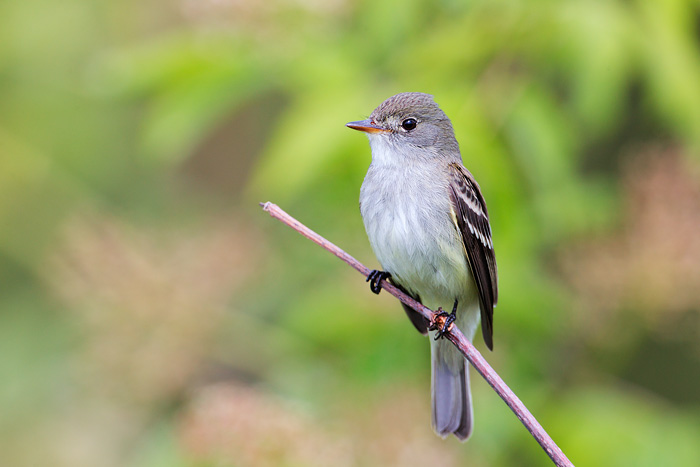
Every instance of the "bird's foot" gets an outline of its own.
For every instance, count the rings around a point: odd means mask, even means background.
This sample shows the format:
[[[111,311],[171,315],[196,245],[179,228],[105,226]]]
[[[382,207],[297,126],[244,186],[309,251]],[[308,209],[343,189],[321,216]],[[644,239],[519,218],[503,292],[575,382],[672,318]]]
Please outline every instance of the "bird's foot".
[[[452,312],[448,314],[440,307],[435,315],[434,320],[429,329],[432,330],[437,330],[435,335],[434,340],[437,340],[444,336],[446,332],[450,331],[454,322],[456,319],[456,312],[458,304],[458,300],[456,298],[453,307]]]
[[[385,271],[376,270],[372,270],[367,277],[366,282],[370,282],[370,288],[373,293],[378,294],[380,293],[382,287],[381,285],[381,281],[390,278],[391,274]]]

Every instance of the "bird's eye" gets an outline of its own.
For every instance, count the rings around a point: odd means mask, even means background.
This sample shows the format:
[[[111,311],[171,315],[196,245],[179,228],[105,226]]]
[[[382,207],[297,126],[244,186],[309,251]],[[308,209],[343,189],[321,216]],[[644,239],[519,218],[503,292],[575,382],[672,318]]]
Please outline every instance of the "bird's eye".
[[[412,130],[416,127],[417,123],[417,120],[413,118],[408,118],[404,120],[403,121],[401,125],[404,130],[408,131]]]

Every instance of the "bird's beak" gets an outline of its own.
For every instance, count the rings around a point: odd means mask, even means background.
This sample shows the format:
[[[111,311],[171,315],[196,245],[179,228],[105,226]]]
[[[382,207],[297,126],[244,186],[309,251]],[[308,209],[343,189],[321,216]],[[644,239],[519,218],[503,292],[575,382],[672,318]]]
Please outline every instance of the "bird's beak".
[[[367,133],[385,133],[391,131],[381,127],[376,124],[369,119],[366,120],[350,122],[345,125],[348,127],[360,131]]]

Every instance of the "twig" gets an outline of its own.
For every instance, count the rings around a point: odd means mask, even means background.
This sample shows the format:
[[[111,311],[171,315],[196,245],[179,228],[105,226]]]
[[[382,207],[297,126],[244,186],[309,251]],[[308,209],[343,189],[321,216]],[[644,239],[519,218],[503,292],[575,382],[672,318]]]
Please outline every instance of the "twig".
[[[516,395],[511,390],[463,334],[456,325],[452,324],[444,332],[444,337],[454,344],[478,372],[504,401],[537,441],[557,466],[574,466]],[[273,203],[260,203],[264,210],[274,218],[286,224],[307,238],[313,241],[338,257],[365,276],[372,271],[341,249],[299,222]],[[441,331],[446,321],[433,311],[417,302],[387,281],[381,281],[381,287],[402,302],[420,313]]]

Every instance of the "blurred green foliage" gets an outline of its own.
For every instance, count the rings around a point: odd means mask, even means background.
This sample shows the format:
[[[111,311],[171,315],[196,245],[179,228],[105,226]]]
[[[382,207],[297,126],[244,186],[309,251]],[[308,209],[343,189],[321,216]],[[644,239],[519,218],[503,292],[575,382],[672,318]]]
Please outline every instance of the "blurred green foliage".
[[[491,214],[500,275],[500,301],[496,311],[495,352],[486,356],[576,465],[700,465],[700,162],[700,4],[696,1],[390,1],[204,0],[103,2],[32,0],[0,3],[0,413],[0,465],[422,465],[548,465],[548,458],[477,374],[472,377],[477,422],[472,440],[464,445],[435,438],[429,427],[428,347],[390,297],[370,295],[358,274],[259,211],[256,202],[271,200],[369,265],[375,266],[357,208],[358,190],[371,155],[366,140],[342,125],[367,115],[385,98],[402,91],[429,91],[452,119],[466,164],[481,183]]]

